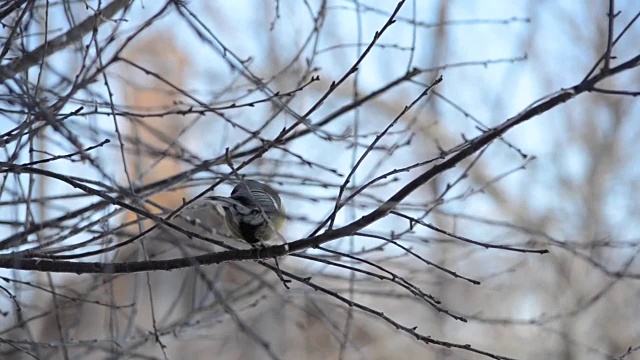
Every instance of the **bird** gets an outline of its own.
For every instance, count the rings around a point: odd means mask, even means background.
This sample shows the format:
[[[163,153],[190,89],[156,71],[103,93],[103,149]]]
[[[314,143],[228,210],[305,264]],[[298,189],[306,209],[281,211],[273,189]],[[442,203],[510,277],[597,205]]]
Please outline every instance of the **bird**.
[[[233,188],[229,197],[217,196],[208,196],[207,199],[222,207],[226,224],[229,230],[234,237],[253,246],[263,246],[275,237],[279,229],[283,226],[285,218],[285,210],[279,195],[272,187],[259,181],[247,179],[242,181]]]

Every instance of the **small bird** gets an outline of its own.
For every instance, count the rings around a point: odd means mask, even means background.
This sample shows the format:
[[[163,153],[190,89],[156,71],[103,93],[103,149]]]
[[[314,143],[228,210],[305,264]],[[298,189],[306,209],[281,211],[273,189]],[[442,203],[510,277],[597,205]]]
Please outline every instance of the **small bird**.
[[[285,218],[285,212],[278,193],[268,185],[254,180],[245,180],[234,187],[229,197],[211,196],[205,198],[221,206],[224,210],[226,223],[233,236],[252,245],[261,245],[274,238],[277,232],[283,225]]]

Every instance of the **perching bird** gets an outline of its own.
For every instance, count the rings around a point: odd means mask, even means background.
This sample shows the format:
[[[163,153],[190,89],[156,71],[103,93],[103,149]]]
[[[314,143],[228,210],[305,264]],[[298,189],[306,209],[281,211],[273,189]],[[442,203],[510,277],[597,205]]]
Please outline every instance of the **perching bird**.
[[[254,180],[244,180],[234,187],[229,197],[211,196],[206,198],[220,205],[224,210],[226,223],[231,233],[237,238],[253,245],[264,244],[273,238],[284,223],[285,215],[281,200],[277,192],[269,186]]]

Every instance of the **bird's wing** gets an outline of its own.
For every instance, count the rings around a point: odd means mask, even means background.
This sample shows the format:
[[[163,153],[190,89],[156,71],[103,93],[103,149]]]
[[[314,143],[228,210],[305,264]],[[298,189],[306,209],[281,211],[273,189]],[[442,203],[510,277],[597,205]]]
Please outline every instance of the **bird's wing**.
[[[228,197],[214,196],[210,196],[205,198],[223,207],[234,207],[244,209],[248,209],[245,205],[238,201],[234,199]]]

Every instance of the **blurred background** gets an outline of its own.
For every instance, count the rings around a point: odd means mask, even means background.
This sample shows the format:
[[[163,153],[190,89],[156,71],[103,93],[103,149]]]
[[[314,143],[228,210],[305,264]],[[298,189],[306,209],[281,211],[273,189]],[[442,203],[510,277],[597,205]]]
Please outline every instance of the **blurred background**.
[[[624,32],[613,48],[611,67],[638,55],[640,3],[630,0],[615,2],[615,19],[610,29],[608,2],[513,0],[307,1],[251,0],[221,1],[67,1],[13,0],[0,3],[0,255],[69,261],[127,262],[177,258],[224,250],[214,242],[228,239],[219,211],[202,199],[189,204],[170,222],[199,236],[195,237],[156,223],[147,213],[163,217],[205,192],[226,196],[242,176],[267,182],[280,193],[289,217],[281,235],[290,242],[348,224],[371,211],[458,146],[560,90],[581,83],[605,51],[611,28],[615,37]],[[0,274],[0,359],[398,359],[640,359],[639,185],[639,71],[630,68],[598,85],[613,91],[584,94],[525,123],[415,191],[389,215],[356,233],[275,261],[247,261],[132,274],[63,274],[3,269]],[[469,241],[526,250],[516,251],[473,244]],[[425,95],[421,93],[442,75],[442,80]]]

